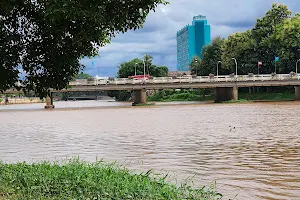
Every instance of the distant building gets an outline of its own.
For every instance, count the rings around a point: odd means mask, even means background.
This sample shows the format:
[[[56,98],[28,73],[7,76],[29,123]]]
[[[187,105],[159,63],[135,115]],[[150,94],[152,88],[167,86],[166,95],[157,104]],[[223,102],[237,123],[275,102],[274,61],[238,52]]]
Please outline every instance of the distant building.
[[[211,40],[210,35],[210,25],[208,25],[206,17],[201,15],[197,15],[199,16],[194,16],[193,19],[192,25],[188,25],[183,28],[177,32],[177,70],[180,71],[186,71],[190,70],[189,67],[191,61],[192,61],[193,57],[197,55],[201,58],[202,56],[202,47],[209,44]]]

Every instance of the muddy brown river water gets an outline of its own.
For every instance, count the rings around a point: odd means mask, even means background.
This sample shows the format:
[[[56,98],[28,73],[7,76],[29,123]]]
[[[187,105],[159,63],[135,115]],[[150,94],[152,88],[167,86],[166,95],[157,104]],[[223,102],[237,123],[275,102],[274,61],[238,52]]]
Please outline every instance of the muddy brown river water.
[[[168,105],[163,104],[153,107],[131,107],[129,103],[101,102],[57,102],[55,111],[46,111],[42,109],[43,104],[17,105],[0,106],[0,159],[5,162],[52,160],[57,160],[76,155],[85,160],[94,161],[98,158],[103,158],[109,162],[115,160],[136,171],[153,169],[160,173],[169,173],[172,181],[179,182],[192,180],[194,187],[208,185],[213,181],[217,182],[218,191],[224,194],[226,199],[232,198],[237,194],[238,199],[262,199],[269,200],[278,199],[283,200],[300,199],[300,103],[296,102],[233,104],[212,104]],[[84,107],[79,110],[75,107]]]

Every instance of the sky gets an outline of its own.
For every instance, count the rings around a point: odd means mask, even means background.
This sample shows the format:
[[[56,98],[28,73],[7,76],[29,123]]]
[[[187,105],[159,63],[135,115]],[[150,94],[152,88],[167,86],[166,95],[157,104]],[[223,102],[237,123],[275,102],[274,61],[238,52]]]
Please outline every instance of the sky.
[[[153,64],[160,66],[167,66],[170,71],[176,71],[177,62],[176,47],[176,32],[188,24],[191,24],[193,16],[198,15],[205,15],[211,27],[211,39],[217,36],[225,37],[236,32],[241,32],[252,28],[256,22],[256,19],[263,17],[266,12],[272,7],[272,3],[281,3],[287,5],[293,13],[300,12],[300,0],[283,0],[279,1],[269,0],[182,0],[169,0],[170,4],[166,6],[161,5],[156,8],[155,12],[151,12],[148,16],[144,25],[141,29],[134,31],[130,31],[124,34],[120,34],[111,40],[111,43],[99,49],[99,56],[89,59],[82,59],[80,62],[86,66],[84,72],[94,76],[116,76],[119,64],[135,58],[142,58],[145,54],[149,54],[153,56]]]

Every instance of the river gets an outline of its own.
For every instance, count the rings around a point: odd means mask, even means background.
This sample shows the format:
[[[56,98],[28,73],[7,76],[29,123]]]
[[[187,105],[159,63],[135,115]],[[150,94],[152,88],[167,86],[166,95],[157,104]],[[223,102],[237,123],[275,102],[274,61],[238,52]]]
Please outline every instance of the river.
[[[179,182],[192,180],[194,187],[209,185],[212,181],[216,181],[218,191],[226,195],[224,199],[232,198],[237,194],[238,200],[259,199],[271,200],[276,199],[285,200],[300,199],[300,127],[299,123],[300,109],[300,102],[251,103],[241,104],[201,104],[175,105],[162,104],[152,107],[131,107],[129,103],[125,103],[94,101],[83,101],[81,102],[55,102],[57,110],[49,111],[42,109],[45,104],[9,105],[0,107],[0,159],[5,162],[52,160],[57,160],[75,155],[79,155],[83,159],[91,161],[101,158],[109,162],[115,160],[131,169],[147,171],[151,169],[164,174],[169,172],[171,181]]]

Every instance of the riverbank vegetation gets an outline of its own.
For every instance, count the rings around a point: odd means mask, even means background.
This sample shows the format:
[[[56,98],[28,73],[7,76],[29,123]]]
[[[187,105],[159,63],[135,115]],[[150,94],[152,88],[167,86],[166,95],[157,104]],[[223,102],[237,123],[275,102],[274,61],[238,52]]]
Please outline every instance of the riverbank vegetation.
[[[149,106],[155,106],[155,103],[153,102],[146,102],[148,103],[144,103],[133,105],[136,106],[146,107]]]
[[[11,164],[5,164],[0,162],[0,199],[173,199],[209,199],[214,200],[221,199],[222,195],[216,192],[214,183],[210,187],[206,187],[199,189],[193,189],[189,186],[185,184],[181,186],[176,186],[166,182],[164,177],[158,177],[154,175],[149,170],[147,173],[135,174],[125,168],[119,167],[115,164],[106,164],[101,161],[94,163],[88,163],[76,159],[65,162],[57,163],[44,162],[32,164],[23,163]]]
[[[239,93],[239,100],[257,101],[277,101],[294,100],[295,98],[295,93],[293,92],[287,91],[283,91],[285,92],[267,92],[249,93]]]
[[[164,102],[175,101],[206,101],[213,100],[213,95],[211,94],[211,90],[207,90],[201,89],[199,90],[165,90],[155,91],[152,95],[148,96],[147,100],[150,101]]]
[[[239,101],[230,101],[233,102],[239,102],[264,101],[274,101],[295,100],[295,92],[293,87],[252,87],[250,88],[240,88],[238,96],[239,96]],[[165,90],[155,91],[152,95],[148,96],[147,100],[151,102],[160,102],[183,101],[214,101],[214,89],[196,89],[194,90]]]

